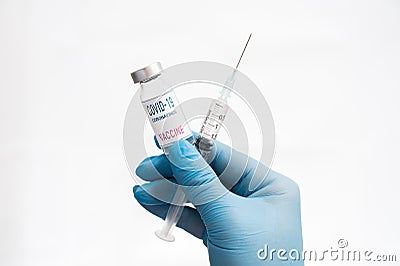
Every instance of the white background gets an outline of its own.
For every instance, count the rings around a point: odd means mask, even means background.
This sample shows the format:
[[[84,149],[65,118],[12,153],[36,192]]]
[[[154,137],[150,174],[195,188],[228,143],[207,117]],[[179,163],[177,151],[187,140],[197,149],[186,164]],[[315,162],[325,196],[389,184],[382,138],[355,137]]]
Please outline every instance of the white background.
[[[200,240],[195,239],[180,230],[176,232],[177,241],[173,244],[162,242],[153,235],[153,230],[161,225],[161,221],[147,213],[134,200],[132,192],[133,181],[125,165],[122,146],[123,119],[131,97],[137,88],[128,74],[135,69],[159,60],[165,66],[196,60],[208,60],[233,65],[249,33],[254,35],[240,70],[250,77],[263,92],[273,113],[276,125],[277,149],[273,168],[295,180],[301,187],[303,230],[305,249],[325,250],[335,246],[338,238],[346,238],[353,249],[368,249],[385,254],[400,252],[398,203],[399,199],[400,101],[400,2],[396,0],[358,1],[244,1],[238,4],[231,1],[39,1],[0,0],[0,265],[204,265],[208,263],[207,251]],[[336,262],[319,263],[313,265],[343,265]]]

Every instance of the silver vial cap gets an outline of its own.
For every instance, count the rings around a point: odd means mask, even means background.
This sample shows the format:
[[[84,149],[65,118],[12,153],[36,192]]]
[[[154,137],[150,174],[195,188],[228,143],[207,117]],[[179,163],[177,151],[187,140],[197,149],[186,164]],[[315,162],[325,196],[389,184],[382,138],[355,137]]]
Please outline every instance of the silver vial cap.
[[[159,62],[155,62],[155,63],[135,71],[131,73],[131,76],[134,82],[135,83],[144,82],[149,80],[159,75],[162,70],[162,67],[160,63]]]

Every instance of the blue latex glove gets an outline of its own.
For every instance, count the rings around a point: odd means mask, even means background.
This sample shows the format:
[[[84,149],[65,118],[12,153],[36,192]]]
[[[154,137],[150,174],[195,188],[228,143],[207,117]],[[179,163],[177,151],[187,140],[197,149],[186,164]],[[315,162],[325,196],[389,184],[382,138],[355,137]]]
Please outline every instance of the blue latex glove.
[[[196,208],[186,206],[177,225],[196,237],[202,239],[208,249],[210,265],[304,265],[302,260],[293,260],[297,253],[292,249],[298,250],[301,259],[302,247],[302,240],[299,190],[297,184],[290,179],[269,169],[255,160],[216,141],[216,154],[210,165],[206,163],[194,146],[182,139],[173,145],[168,156],[163,155],[146,158],[136,169],[136,174],[143,179],[151,182],[133,188],[135,197],[142,206],[155,215],[164,219],[170,205],[151,197],[146,191],[160,191],[164,190],[160,174],[165,177],[185,186],[184,190],[189,201],[193,203]],[[278,254],[279,249],[287,250],[285,255],[281,250],[279,259]],[[270,255],[272,249],[276,250],[272,255],[272,260]],[[254,190],[248,188],[255,185]]]

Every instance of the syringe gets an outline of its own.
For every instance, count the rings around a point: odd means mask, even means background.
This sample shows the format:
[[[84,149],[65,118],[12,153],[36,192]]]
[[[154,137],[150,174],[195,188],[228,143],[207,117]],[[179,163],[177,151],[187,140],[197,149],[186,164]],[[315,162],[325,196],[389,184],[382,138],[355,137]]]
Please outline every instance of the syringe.
[[[198,136],[196,140],[195,145],[205,160],[206,159],[208,162],[213,146],[213,140],[215,140],[221,128],[227,112],[229,108],[227,100],[230,95],[231,88],[233,87],[235,80],[235,76],[239,65],[249,42],[252,34],[250,34],[236,66],[231,75],[226,81],[221,91],[218,99],[214,99],[211,104],[205,119],[203,123]]]
[[[202,125],[198,136],[194,144],[204,159],[208,162],[212,151],[215,139],[216,139],[229,108],[227,101],[230,94],[230,91],[234,84],[236,72],[252,35],[250,34],[236,66],[230,77],[226,81],[220,93],[219,99],[214,99],[210,105],[207,115]],[[178,205],[171,204],[166,217],[163,227],[155,232],[156,235],[163,240],[171,242],[175,240],[174,236],[172,234],[173,230],[180,218],[185,204],[187,201],[186,195],[182,189],[179,186],[172,201]]]

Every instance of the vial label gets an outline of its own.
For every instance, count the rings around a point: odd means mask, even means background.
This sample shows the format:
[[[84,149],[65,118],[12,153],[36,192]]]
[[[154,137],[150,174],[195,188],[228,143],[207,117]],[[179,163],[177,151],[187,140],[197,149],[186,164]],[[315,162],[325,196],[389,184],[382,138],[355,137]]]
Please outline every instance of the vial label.
[[[187,123],[184,115],[177,99],[174,91],[172,90],[162,95],[142,102],[142,104],[146,112],[154,132],[159,143],[161,147],[167,146],[180,139],[185,139],[191,136],[192,133]]]

